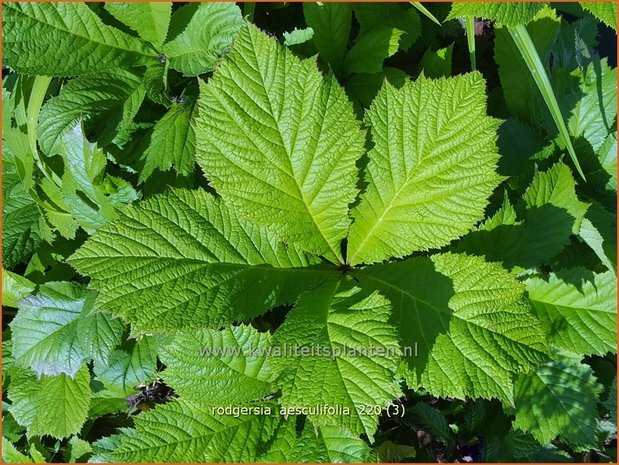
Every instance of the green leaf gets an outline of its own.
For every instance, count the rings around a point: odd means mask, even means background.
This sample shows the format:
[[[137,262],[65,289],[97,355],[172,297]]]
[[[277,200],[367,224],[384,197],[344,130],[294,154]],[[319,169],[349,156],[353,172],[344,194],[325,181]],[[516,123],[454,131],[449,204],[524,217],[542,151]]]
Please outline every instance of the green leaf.
[[[595,152],[599,150],[610,133],[614,132],[613,128],[616,121],[617,107],[617,94],[616,90],[617,76],[617,69],[608,67],[608,59],[603,59],[596,63],[591,63],[583,69],[574,72],[579,79],[579,85],[575,93],[581,97],[566,116],[568,129],[574,138],[583,137],[588,141]]]
[[[350,76],[346,82],[346,88],[347,92],[351,98],[359,101],[363,107],[369,107],[383,85],[385,80],[397,88],[400,88],[408,81],[409,77],[406,73],[397,68],[385,67],[380,73],[357,73]]]
[[[87,233],[91,234],[102,225],[116,217],[116,207],[137,199],[138,195],[128,182],[119,178],[105,177],[106,157],[103,151],[86,139],[81,122],[79,121],[63,133],[57,147],[60,155],[64,161],[65,169],[62,179],[62,197],[72,217]]]
[[[98,462],[254,462],[257,454],[257,445],[270,437],[276,425],[274,416],[243,415],[238,417],[223,415],[212,415],[210,407],[203,408],[181,400],[176,400],[168,404],[158,406],[154,409],[135,417],[135,429],[123,429],[117,435],[99,440],[93,444],[93,449],[98,453],[89,460]]]
[[[583,219],[589,205],[579,200],[576,194],[576,184],[568,166],[558,162],[545,172],[536,172],[531,183],[524,193],[525,210],[523,220],[518,220],[509,199],[505,198],[503,205],[495,214],[462,239],[454,249],[460,252],[465,252],[485,256],[488,261],[500,261],[508,268],[519,266],[525,268],[536,266],[559,254],[568,243],[572,233],[579,233]]]
[[[440,410],[425,403],[420,402],[414,405],[412,409],[408,411],[415,423],[417,423],[425,431],[426,431],[436,438],[445,442],[449,440],[451,436],[451,431],[448,422],[444,415]]]
[[[343,90],[333,77],[323,79],[313,60],[300,60],[274,40],[251,25],[239,34],[231,51],[207,84],[202,86],[197,120],[195,124],[198,162],[213,186],[233,208],[249,220],[266,225],[285,240],[298,244],[304,250],[341,262],[340,242],[346,235],[349,223],[348,206],[355,198],[356,161],[363,153],[364,135]]]
[[[104,313],[87,314],[83,311],[84,315],[77,320],[77,339],[87,358],[94,360],[95,364],[106,364],[110,361],[110,357],[114,348],[122,343],[122,336],[125,328],[120,320],[111,318],[108,314]]]
[[[172,2],[153,2],[135,3],[111,2],[105,4],[105,9],[121,22],[135,31],[145,40],[150,42],[154,45],[160,47],[166,39],[172,8]]]
[[[222,55],[226,53],[230,47],[236,34],[245,25],[239,8],[236,4],[228,2],[216,2],[212,3],[203,3],[199,5],[186,28],[176,37],[162,47],[162,51],[170,61],[170,67],[188,76],[194,76],[212,71]]]
[[[321,2],[319,3],[307,2],[302,4],[306,24],[313,29],[314,33],[313,41],[322,59],[329,64],[336,74],[339,75],[343,72],[344,59],[347,52],[351,26],[352,16],[352,11],[350,3],[328,2]]]
[[[616,216],[613,215],[598,204],[593,204],[582,221],[578,236],[593,250],[600,260],[609,271],[615,273],[617,259],[616,238],[617,225]]]
[[[140,181],[142,182],[151,176],[154,170],[166,171],[173,167],[180,175],[188,175],[193,173],[195,164],[195,132],[190,123],[194,115],[195,100],[189,100],[185,103],[175,103],[168,111],[156,124],[151,135],[150,143],[144,154],[145,164],[140,174]]]
[[[96,130],[100,137],[100,143],[110,143],[118,132],[126,129],[137,112],[145,95],[145,91],[141,84],[141,76],[129,71],[117,70],[112,72],[86,76],[73,79],[63,87],[59,95],[48,100],[43,107],[39,116],[38,137],[42,150],[48,155],[53,155],[57,153],[64,134],[71,129],[80,118],[88,122],[92,126],[96,126]]]
[[[66,462],[71,463],[79,463],[84,462],[79,460],[88,454],[92,453],[92,448],[89,442],[79,438],[77,436],[73,436],[70,440],[66,450],[65,457]]]
[[[436,80],[421,78],[415,82],[408,82],[399,90],[386,83],[375,99],[366,116],[375,145],[370,153],[365,175],[368,186],[353,214],[354,221],[348,240],[348,260],[350,264],[370,263],[394,257],[401,257],[416,251],[442,247],[465,233],[483,216],[488,197],[501,179],[495,172],[498,156],[495,144],[497,121],[487,116],[485,106],[485,84],[479,72],[452,78]]]
[[[161,375],[167,385],[171,386],[180,397],[200,405],[222,406],[229,405],[239,405],[244,402],[259,399],[270,393],[273,376],[271,366],[272,362],[265,354],[270,342],[270,333],[260,333],[250,326],[235,326],[219,330],[203,329],[197,332],[181,332],[176,335],[173,343],[163,348],[160,357],[166,368]]]
[[[349,73],[359,72],[366,73],[370,73],[381,72],[383,65],[383,61],[397,52],[403,31],[387,27],[379,27],[381,28],[372,29],[360,34],[355,43],[347,55],[345,61],[345,67]]]
[[[466,236],[454,247],[455,251],[468,253],[483,256],[489,261],[501,262],[504,266],[511,269],[517,266],[523,268],[533,267],[550,259],[560,253],[569,242],[574,220],[565,210],[546,204],[540,207],[531,208],[526,210],[524,220],[520,221],[508,216],[515,213],[508,199],[499,210],[476,230]]]
[[[67,76],[101,72],[156,63],[156,53],[140,40],[104,24],[86,3],[8,3],[4,6],[2,26],[4,51],[3,59],[5,64],[17,72],[27,74],[42,74],[52,76]]]
[[[355,15],[360,25],[361,35],[378,28],[387,27],[401,31],[403,33],[399,41],[401,49],[408,50],[413,43],[419,38],[421,31],[421,21],[416,11],[412,8],[404,9],[402,4],[395,3],[356,3],[354,6]]]
[[[385,463],[401,463],[406,461],[406,459],[413,459],[416,455],[416,449],[409,445],[393,443],[391,440],[386,440],[378,446],[375,450],[376,453],[380,462]]]
[[[589,366],[580,363],[576,360],[557,360],[549,363],[527,374],[521,374],[516,383],[516,416],[513,426],[531,433],[542,445],[551,442],[558,435],[572,445],[589,448],[596,446],[596,424],[598,396],[602,389]]]
[[[590,12],[598,19],[616,31],[617,29],[617,6],[615,2],[599,2],[581,2],[581,6],[586,10]]]
[[[2,437],[2,463],[34,463],[32,458],[22,453],[8,440],[4,437]]]
[[[274,306],[293,301],[300,292],[313,286],[331,273],[319,266],[306,267],[317,262],[292,248],[284,246],[262,228],[237,218],[223,202],[202,190],[170,190],[167,194],[154,197],[119,211],[119,218],[100,229],[68,260],[79,272],[92,278],[91,285],[100,292],[95,306],[131,322],[134,332],[204,327],[219,327],[230,322],[255,316]]]
[[[526,301],[522,298],[523,286],[506,271],[496,264],[487,263],[479,257],[450,254],[440,254],[427,258],[415,258],[400,262],[376,265],[364,268],[355,273],[362,287],[378,289],[393,303],[392,321],[398,329],[403,348],[418,348],[405,355],[404,373],[410,388],[422,387],[435,396],[463,398],[468,397],[498,398],[509,403],[513,402],[513,374],[523,371],[542,362],[546,357],[545,337],[540,324],[532,315]]]
[[[113,388],[109,390],[105,389],[94,392],[91,399],[91,403],[88,415],[89,418],[94,419],[105,415],[118,413],[120,412],[127,413],[128,409],[127,399],[126,399],[128,392],[122,391]],[[132,390],[131,394],[135,394],[137,392]]]
[[[562,21],[558,38],[552,47],[553,64],[552,68],[557,71],[562,68],[564,68],[562,72],[566,70],[572,70],[578,67],[584,67],[593,61],[598,59],[595,55],[595,48],[598,46],[597,39],[598,28],[593,17],[585,16],[573,22]]]
[[[41,285],[37,294],[26,297],[18,303],[19,312],[10,325],[14,336],[13,343],[13,353],[17,365],[30,368],[38,374],[53,375],[65,373],[72,377],[84,362],[93,359],[97,362],[106,363],[113,348],[120,343],[124,327],[118,320],[114,320],[105,314],[90,315],[95,295],[75,284],[62,282],[53,282]]]
[[[145,336],[137,341],[133,341],[123,345],[122,349],[116,350],[110,354],[109,360],[100,365],[96,364],[94,370],[98,380],[102,382],[109,391],[125,395],[135,393],[134,387],[142,383],[149,381],[153,376],[157,367],[157,353],[158,343],[156,339],[152,337]]]
[[[370,461],[370,449],[366,442],[350,433],[342,430],[341,428],[329,426],[311,427],[309,421],[305,423],[303,430],[300,434],[296,432],[297,417],[293,417],[281,422],[276,431],[267,451],[259,457],[259,462],[268,463],[357,463]]]
[[[34,292],[36,285],[25,277],[8,271],[3,268],[2,271],[2,306],[11,307],[17,307],[17,303],[21,300]]]
[[[615,192],[617,191],[617,138],[615,133],[610,132],[597,154],[600,166],[603,173],[603,181],[599,183],[598,188],[609,190]]]
[[[542,2],[465,2],[467,3],[453,2],[450,13],[446,19],[453,19],[461,17],[476,17],[487,20],[495,21],[508,26],[514,26],[529,23],[544,6],[546,4]]]
[[[3,146],[2,165],[2,257],[3,267],[10,268],[27,260],[38,247],[42,240],[41,225],[42,217],[36,204],[24,187],[17,172],[13,157],[10,156]]]
[[[273,366],[279,372],[278,383],[282,390],[281,405],[287,407],[341,406],[350,410],[341,414],[309,414],[309,418],[316,424],[338,426],[357,434],[364,433],[371,439],[377,427],[378,419],[367,406],[374,406],[384,410],[400,392],[400,388],[394,376],[400,356],[400,350],[395,330],[388,323],[390,308],[389,302],[377,293],[364,293],[359,289],[335,280],[301,296],[283,324],[273,335]],[[304,355],[289,352],[290,347],[308,352]],[[360,352],[351,354],[351,350]]]
[[[453,43],[447,47],[433,51],[430,49],[426,50],[419,64],[418,70],[423,73],[425,77],[432,78],[449,77],[452,72],[452,59]]]
[[[521,193],[531,180],[535,171],[536,163],[546,155],[544,146],[545,142],[542,136],[529,125],[513,118],[509,118],[503,123],[499,129],[498,145],[501,156],[498,169],[499,173],[509,177],[508,184],[515,189]]]
[[[10,324],[13,335],[13,353],[16,365],[26,368],[30,368],[39,375],[56,375],[63,373],[73,377],[87,359],[86,355],[78,341],[77,327],[79,318],[83,311],[88,312],[92,305],[94,294],[84,290],[75,284],[56,282],[41,285],[38,293],[20,300],[18,314]]]
[[[528,208],[541,207],[548,204],[564,210],[574,219],[572,230],[577,234],[580,229],[581,223],[590,205],[579,200],[576,193],[576,182],[569,167],[562,163],[557,163],[545,172],[540,172],[536,173],[532,182],[525,192],[523,198]]]
[[[295,29],[289,32],[284,32],[283,35],[284,41],[284,45],[290,47],[296,45],[300,45],[308,42],[312,40],[314,36],[314,32],[312,28],[308,27],[309,28],[299,29],[295,28]]]
[[[48,435],[61,439],[78,432],[81,428],[86,419],[91,397],[89,368],[85,365],[76,372],[74,379],[63,373],[54,377],[44,376],[38,381],[35,374],[28,370],[16,370],[12,375],[8,396],[12,402],[11,413],[20,424],[27,427],[29,436],[39,436]]]
[[[550,336],[551,343],[560,348],[579,354],[594,354],[603,355],[608,352],[616,353],[616,295],[617,291],[614,273],[610,271],[598,274],[581,268],[552,273],[546,278],[536,277],[530,278],[525,282],[532,305]]]

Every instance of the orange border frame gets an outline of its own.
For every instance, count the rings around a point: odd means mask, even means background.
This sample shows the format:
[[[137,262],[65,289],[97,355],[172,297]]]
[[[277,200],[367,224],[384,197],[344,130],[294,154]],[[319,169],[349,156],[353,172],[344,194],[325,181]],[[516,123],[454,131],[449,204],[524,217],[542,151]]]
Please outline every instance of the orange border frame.
[[[355,2],[372,3],[376,2],[387,3],[407,3],[406,1],[400,0],[340,0],[341,3]],[[440,3],[473,2],[476,0],[454,0],[453,2],[442,0],[425,0],[425,3]],[[600,1],[592,0],[561,0],[561,3],[597,3]],[[511,2],[515,3],[534,2],[537,0],[498,0],[498,2],[505,3]],[[185,2],[201,2],[214,1],[223,2],[231,0],[185,0]],[[289,2],[278,2],[281,3],[297,3],[312,2],[309,0],[289,0]],[[98,0],[63,0],[71,2],[90,2],[94,3]],[[0,62],[2,62],[2,35],[0,32]],[[177,462],[172,465],[189,465],[197,462]],[[254,3],[279,3],[268,0],[258,0]],[[49,2],[49,0],[26,0],[29,2]],[[619,337],[617,343],[617,361],[619,361]],[[2,349],[0,345],[0,370],[2,366]],[[552,465],[552,463],[542,462],[533,462],[540,465]],[[2,1],[0,1],[0,20],[2,17]],[[19,2],[23,0],[4,0],[7,2]],[[145,0],[125,0],[131,2],[142,2]],[[235,3],[248,3],[247,0],[240,0]],[[478,0],[482,2],[493,2],[493,0]],[[619,73],[617,79],[617,87],[619,90]],[[619,335],[619,318],[617,321],[617,329]],[[0,420],[0,436],[2,432],[2,423]],[[429,465],[432,464],[425,462],[413,462]],[[617,53],[617,62],[619,62],[619,47]],[[2,203],[2,194],[0,191],[0,206]],[[0,214],[0,229],[2,225],[2,217]],[[615,208],[619,209],[619,199]],[[619,308],[619,295],[616,302]],[[338,3],[332,0],[325,0],[328,2]],[[2,133],[2,128],[0,123],[0,137]],[[2,166],[2,160],[0,157],[0,170]],[[0,138],[0,150],[3,145]],[[2,180],[0,175],[0,188],[2,185]],[[617,244],[619,248],[619,237],[617,237]],[[2,316],[0,313],[0,325],[2,322]],[[0,343],[3,336],[0,331]],[[64,462],[50,462],[53,463],[64,464]],[[619,7],[619,0],[614,1]],[[507,462],[508,465],[515,465],[517,464]],[[0,106],[0,118],[2,114],[2,109]],[[0,234],[0,246],[2,243],[2,238]],[[0,442],[0,454],[2,450],[2,446]],[[280,462],[283,464],[294,465],[284,462]],[[121,0],[107,0],[116,2]],[[2,96],[0,94],[0,104],[2,100]],[[619,166],[616,173],[619,175]],[[616,394],[619,396],[619,387]],[[0,405],[0,414],[3,408]],[[179,0],[171,0],[174,2],[179,2]],[[619,34],[617,41],[619,46]],[[619,277],[616,277],[617,281],[619,283]],[[141,465],[137,463],[129,465]],[[613,462],[619,465],[619,459],[618,462]],[[154,0],[157,2],[164,0]],[[2,288],[2,284],[0,284],[0,289]],[[0,372],[0,380],[2,376]],[[575,462],[570,462],[575,465]],[[367,463],[365,465],[371,465]]]

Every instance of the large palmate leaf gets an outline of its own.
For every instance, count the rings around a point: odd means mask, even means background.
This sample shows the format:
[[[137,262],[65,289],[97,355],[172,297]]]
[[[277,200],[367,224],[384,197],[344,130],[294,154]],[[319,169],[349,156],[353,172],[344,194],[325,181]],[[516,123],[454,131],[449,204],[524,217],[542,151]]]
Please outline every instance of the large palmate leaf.
[[[513,404],[513,374],[536,365],[546,358],[545,336],[540,324],[532,315],[526,302],[522,298],[523,286],[498,265],[484,262],[481,258],[466,255],[442,254],[427,258],[416,258],[396,263],[376,265],[361,269],[356,274],[363,288],[378,288],[393,304],[392,320],[399,330],[403,347],[417,347],[417,351],[406,354],[404,372],[410,387],[415,388],[422,386],[434,395],[460,398],[471,397],[497,398]]]
[[[306,267],[317,261],[276,240],[262,228],[237,218],[224,202],[202,190],[173,190],[119,211],[119,218],[99,229],[69,260],[81,273],[92,277],[92,286],[100,292],[95,306],[131,322],[135,331],[147,331],[209,326],[217,327],[230,322],[255,316],[273,306],[293,301],[300,292],[311,287],[331,273],[321,266]]]
[[[363,152],[364,135],[343,90],[333,77],[322,78],[314,60],[300,60],[274,40],[251,25],[239,34],[232,49],[207,84],[202,86],[196,122],[197,159],[212,185],[235,210],[252,221],[264,224],[287,240],[298,244],[302,249],[324,256],[333,261],[342,261],[340,243],[346,235],[349,223],[348,206],[356,196],[357,160]]]
[[[596,447],[596,422],[597,410],[596,406],[602,386],[598,384],[591,368],[574,360],[567,359],[552,362],[526,374],[521,374],[516,383],[516,406],[514,426],[530,433],[542,444],[547,444],[558,436],[574,445],[589,447]]]
[[[167,385],[171,386],[180,397],[198,404],[215,406],[236,405],[246,401],[259,399],[270,393],[273,376],[271,361],[266,354],[270,340],[270,333],[260,333],[249,326],[235,326],[221,330],[203,329],[199,331],[181,332],[176,335],[173,343],[163,348],[160,357],[166,368],[161,375]]]
[[[169,60],[172,68],[186,75],[194,76],[212,71],[220,57],[229,49],[237,32],[244,24],[239,7],[234,2],[207,2],[199,5],[186,28],[170,42],[163,46],[162,51]]]
[[[100,72],[114,69],[138,66],[157,62],[157,53],[140,40],[104,24],[98,16],[84,2],[34,3],[6,3],[3,7],[2,36],[4,49],[3,63],[22,74],[43,74],[53,76],[66,76]]]
[[[550,335],[550,341],[558,347],[575,353],[603,355],[608,352],[615,352],[617,336],[616,329],[617,309],[616,305],[617,291],[615,274],[611,271],[599,274],[580,268],[550,274],[547,278],[533,277],[526,281],[527,290],[534,309]]]
[[[31,370],[14,369],[11,375],[11,381],[8,396],[12,403],[10,411],[19,424],[27,427],[29,435],[36,436],[49,435],[58,438],[64,438],[79,431],[86,418],[90,402],[90,374],[87,366],[83,366],[77,371],[74,379],[65,374],[61,374],[57,376],[43,376],[40,380]]]
[[[157,46],[161,46],[166,39],[172,8],[172,2],[146,2],[140,3],[110,2],[105,4],[105,9],[120,21],[138,33],[144,39]]]
[[[297,417],[292,417],[287,420],[281,421],[269,446],[268,451],[259,457],[259,462],[276,463],[355,463],[370,461],[370,449],[366,442],[350,433],[345,431],[338,427],[328,426],[313,427],[307,423],[300,434],[296,431]]]
[[[92,358],[106,362],[114,346],[120,343],[123,328],[121,324],[105,315],[90,315],[95,294],[71,283],[56,282],[41,285],[37,294],[26,297],[18,303],[19,312],[10,324],[13,335],[13,353],[16,365],[30,368],[39,375],[56,375],[63,373],[73,377],[83,364]]]
[[[487,116],[485,106],[485,83],[480,74],[474,73],[458,77],[435,80],[420,79],[415,82],[408,82],[399,90],[386,83],[379,93],[366,116],[375,145],[370,152],[365,177],[369,184],[353,214],[354,221],[348,241],[348,261],[352,264],[369,263],[407,255],[415,251],[441,247],[468,231],[483,215],[487,199],[501,179],[495,172],[498,156],[495,144],[498,122]]]
[[[447,19],[452,19],[462,17],[472,17],[495,21],[508,26],[514,26],[530,22],[546,3],[542,2],[465,2],[454,2]]]
[[[377,418],[363,408],[368,406],[387,407],[400,393],[400,388],[394,376],[400,356],[399,346],[395,329],[388,322],[390,307],[389,302],[377,293],[365,293],[340,281],[335,280],[301,296],[284,323],[274,334],[272,343],[274,350],[280,347],[282,356],[273,357],[273,365],[280,373],[278,382],[282,390],[282,406],[289,407],[341,406],[349,409],[349,414],[310,414],[309,418],[317,424],[335,424],[357,434],[366,433],[370,439],[377,428]],[[308,348],[306,356],[288,352],[292,348],[296,350]]]
[[[141,85],[141,76],[133,72],[120,70],[111,71],[74,79],[64,86],[59,95],[48,100],[43,107],[39,116],[38,137],[41,147],[46,154],[51,155],[56,153],[64,134],[79,120],[91,121],[97,133],[105,144],[117,136],[117,131],[127,130],[139,108],[146,92]]]
[[[166,171],[173,167],[178,172],[183,175],[187,175],[193,172],[195,163],[195,132],[190,123],[194,113],[195,100],[174,104],[162,118],[156,123],[151,136],[150,143],[144,154],[145,163],[140,175],[140,180],[144,180],[151,176],[154,170]]]
[[[98,453],[90,460],[98,462],[254,462],[257,456],[258,444],[267,441],[276,426],[276,416],[243,415],[236,417],[229,415],[213,415],[211,407],[199,407],[183,400],[176,400],[166,405],[161,405],[150,411],[135,417],[135,429],[124,429],[117,435],[102,439],[94,443],[94,448]],[[276,411],[276,407],[270,406]]]

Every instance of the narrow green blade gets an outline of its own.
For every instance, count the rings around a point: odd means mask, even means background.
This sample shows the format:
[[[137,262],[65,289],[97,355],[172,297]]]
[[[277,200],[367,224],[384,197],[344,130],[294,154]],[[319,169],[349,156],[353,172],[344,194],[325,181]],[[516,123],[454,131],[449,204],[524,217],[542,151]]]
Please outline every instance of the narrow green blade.
[[[442,26],[441,22],[424,6],[423,6],[421,2],[410,2],[413,7],[414,7],[428,18],[435,23],[440,26]]]
[[[569,133],[559,107],[557,100],[550,83],[547,73],[528,32],[525,25],[508,26],[510,33],[525,62],[529,68],[533,77],[556,124],[560,134],[564,140],[568,151],[580,176],[585,180],[586,179],[578,161],[575,151],[570,139]]]
[[[465,18],[465,22],[467,42],[471,64],[472,71],[476,71],[476,57],[475,34],[475,18],[471,16]]]

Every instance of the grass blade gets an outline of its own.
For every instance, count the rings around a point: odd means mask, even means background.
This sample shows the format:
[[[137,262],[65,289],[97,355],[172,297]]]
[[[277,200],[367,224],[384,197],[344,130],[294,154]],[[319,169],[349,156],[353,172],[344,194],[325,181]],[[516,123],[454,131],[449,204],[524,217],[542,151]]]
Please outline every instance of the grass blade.
[[[247,19],[249,22],[253,22],[256,5],[256,3],[254,2],[246,2],[244,6],[244,14]]]
[[[423,14],[432,21],[437,24],[437,25],[442,26],[440,21],[424,6],[423,6],[421,2],[410,2],[417,10]]]
[[[532,75],[539,89],[557,127],[561,136],[564,140],[568,151],[578,172],[583,179],[586,180],[585,176],[580,166],[564,120],[544,66],[524,24],[511,27],[507,27],[509,31]]]
[[[467,16],[465,19],[465,28],[469,53],[471,64],[471,68],[474,72],[476,69],[476,57],[475,34],[475,18],[471,16]]]

